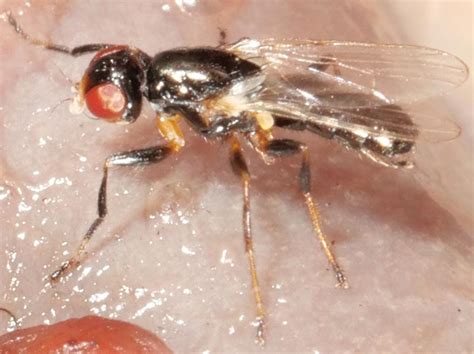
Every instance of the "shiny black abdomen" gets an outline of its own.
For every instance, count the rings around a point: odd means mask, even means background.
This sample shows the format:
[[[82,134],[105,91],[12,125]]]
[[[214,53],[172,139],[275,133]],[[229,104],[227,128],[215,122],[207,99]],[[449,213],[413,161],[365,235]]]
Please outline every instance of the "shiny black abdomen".
[[[189,48],[175,49],[159,53],[152,60],[147,73],[147,82],[148,90],[146,94],[149,101],[158,105],[175,104],[186,104],[199,102],[222,94],[235,83],[260,73],[260,67],[252,62],[242,59],[231,53],[218,49],[202,47],[204,48]]]

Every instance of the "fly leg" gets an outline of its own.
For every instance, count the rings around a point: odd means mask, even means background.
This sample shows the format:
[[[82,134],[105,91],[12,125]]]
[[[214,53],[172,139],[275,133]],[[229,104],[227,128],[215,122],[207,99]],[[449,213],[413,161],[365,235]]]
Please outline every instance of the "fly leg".
[[[32,44],[45,48],[45,49],[59,52],[71,55],[76,57],[81,55],[86,54],[113,46],[110,44],[87,44],[72,48],[62,45],[55,44],[48,41],[42,40],[32,37],[27,33],[25,32],[12,15],[11,12],[6,12],[1,14],[0,13],[0,17],[9,22],[10,25],[14,28],[15,32],[21,36],[24,39]]]
[[[257,274],[254,253],[251,226],[250,201],[249,197],[250,179],[249,171],[241,150],[240,144],[236,137],[234,136],[231,143],[231,152],[230,161],[234,173],[240,177],[243,185],[243,225],[245,249],[247,255],[251,277],[252,287],[256,303],[256,317],[257,329],[256,342],[261,345],[265,344],[264,334],[265,320],[265,313],[260,290]]]
[[[299,176],[299,180],[300,188],[303,194],[308,211],[313,225],[313,229],[335,274],[337,282],[337,287],[348,288],[349,286],[345,276],[334,255],[330,248],[329,244],[326,237],[323,233],[321,227],[321,218],[316,204],[311,194],[311,180],[310,173],[309,152],[305,144],[293,140],[285,139],[268,141],[262,149],[265,153],[273,157],[279,157],[290,156],[301,152],[303,158]]]
[[[98,215],[87,231],[74,255],[50,275],[50,281],[54,283],[58,281],[61,277],[69,268],[78,264],[81,257],[84,253],[87,245],[99,226],[101,225],[107,215],[107,203],[106,199],[109,168],[115,166],[128,166],[145,165],[160,162],[173,151],[168,145],[160,146],[114,154],[106,158],[103,167],[103,175],[98,195]]]

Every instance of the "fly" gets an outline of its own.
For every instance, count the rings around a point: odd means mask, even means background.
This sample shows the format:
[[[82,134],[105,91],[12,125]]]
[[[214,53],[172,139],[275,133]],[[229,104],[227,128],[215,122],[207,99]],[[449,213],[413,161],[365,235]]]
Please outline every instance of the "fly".
[[[255,39],[243,39],[231,45],[223,44],[216,48],[208,47],[180,48],[164,51],[152,56],[132,46],[107,44],[88,44],[72,48],[33,38],[23,31],[11,14],[5,14],[6,18],[20,36],[35,45],[75,57],[91,53],[95,54],[76,88],[75,111],[80,112],[85,106],[93,116],[111,123],[131,124],[139,117],[144,98],[156,112],[156,125],[166,144],[113,154],[105,159],[98,197],[98,216],[91,224],[74,255],[50,275],[51,282],[56,282],[83,257],[88,243],[107,216],[107,188],[109,169],[116,166],[132,166],[158,163],[185,146],[185,138],[178,123],[185,121],[205,140],[221,140],[229,145],[231,167],[241,181],[243,189],[243,234],[256,306],[257,342],[264,345],[265,312],[257,275],[251,230],[250,191],[251,178],[241,146],[245,142],[269,165],[278,157],[301,155],[299,184],[314,231],[334,272],[338,287],[348,288],[348,282],[322,230],[320,214],[311,192],[310,157],[307,145],[295,140],[273,138],[273,131],[278,128],[311,132],[328,139],[332,139],[382,165],[394,168],[409,168],[417,139],[440,141],[453,139],[459,135],[459,128],[449,121],[417,113],[406,114],[402,107],[442,94],[460,85],[468,78],[468,67],[457,57],[439,50],[416,46],[332,41]]]

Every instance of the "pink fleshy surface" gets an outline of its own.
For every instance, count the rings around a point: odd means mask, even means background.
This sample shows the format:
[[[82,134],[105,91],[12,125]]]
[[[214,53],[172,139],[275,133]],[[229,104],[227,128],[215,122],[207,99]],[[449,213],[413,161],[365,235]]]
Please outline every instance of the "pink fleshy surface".
[[[46,277],[73,252],[96,213],[96,201],[104,157],[112,153],[161,143],[149,106],[135,125],[124,127],[71,115],[66,104],[53,109],[62,98],[71,97],[70,85],[59,70],[75,81],[79,80],[90,57],[76,59],[42,50],[20,40],[6,24],[0,21],[0,114],[1,124],[0,175],[0,306],[9,308],[25,327],[93,314],[134,323],[162,337],[177,352],[233,351],[362,352],[469,352],[473,351],[472,217],[472,79],[449,98],[437,101],[463,129],[463,136],[452,142],[418,147],[420,171],[402,172],[379,167],[334,143],[306,133],[286,135],[308,143],[312,152],[312,187],[321,209],[324,229],[352,286],[347,291],[333,288],[335,280],[315,239],[296,181],[300,158],[290,158],[266,167],[251,150],[246,153],[252,176],[252,211],[257,267],[267,314],[267,344],[263,349],[254,344],[254,305],[242,238],[240,181],[233,175],[228,162],[228,146],[206,143],[185,127],[188,143],[181,153],[155,166],[134,169],[118,168],[110,172],[109,217],[96,235],[81,266],[51,289]],[[73,46],[91,42],[109,42],[135,45],[151,54],[167,48],[190,45],[217,45],[220,27],[227,29],[229,42],[242,37],[290,37],[408,43],[431,46],[451,52],[472,63],[471,12],[460,2],[402,2],[398,5],[383,5],[381,1],[239,0],[213,1],[108,1],[28,2],[11,0],[1,3],[0,11],[11,8],[24,28],[33,35]],[[428,173],[430,185],[417,183],[416,172]]]
[[[97,316],[89,316],[78,319],[71,319],[51,325],[42,325],[20,330],[0,336],[0,353],[51,353],[55,352],[70,353],[82,352],[95,354],[104,353],[171,353],[164,343],[155,335],[137,326],[122,321],[105,319]]]

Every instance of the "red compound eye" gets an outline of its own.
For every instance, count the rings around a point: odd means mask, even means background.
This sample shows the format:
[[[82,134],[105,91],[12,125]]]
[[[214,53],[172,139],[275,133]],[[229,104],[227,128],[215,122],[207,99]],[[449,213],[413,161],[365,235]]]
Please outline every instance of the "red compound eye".
[[[90,112],[97,117],[103,119],[113,121],[120,120],[126,107],[126,98],[121,88],[111,83],[103,83],[92,88],[85,94],[85,102]]]

